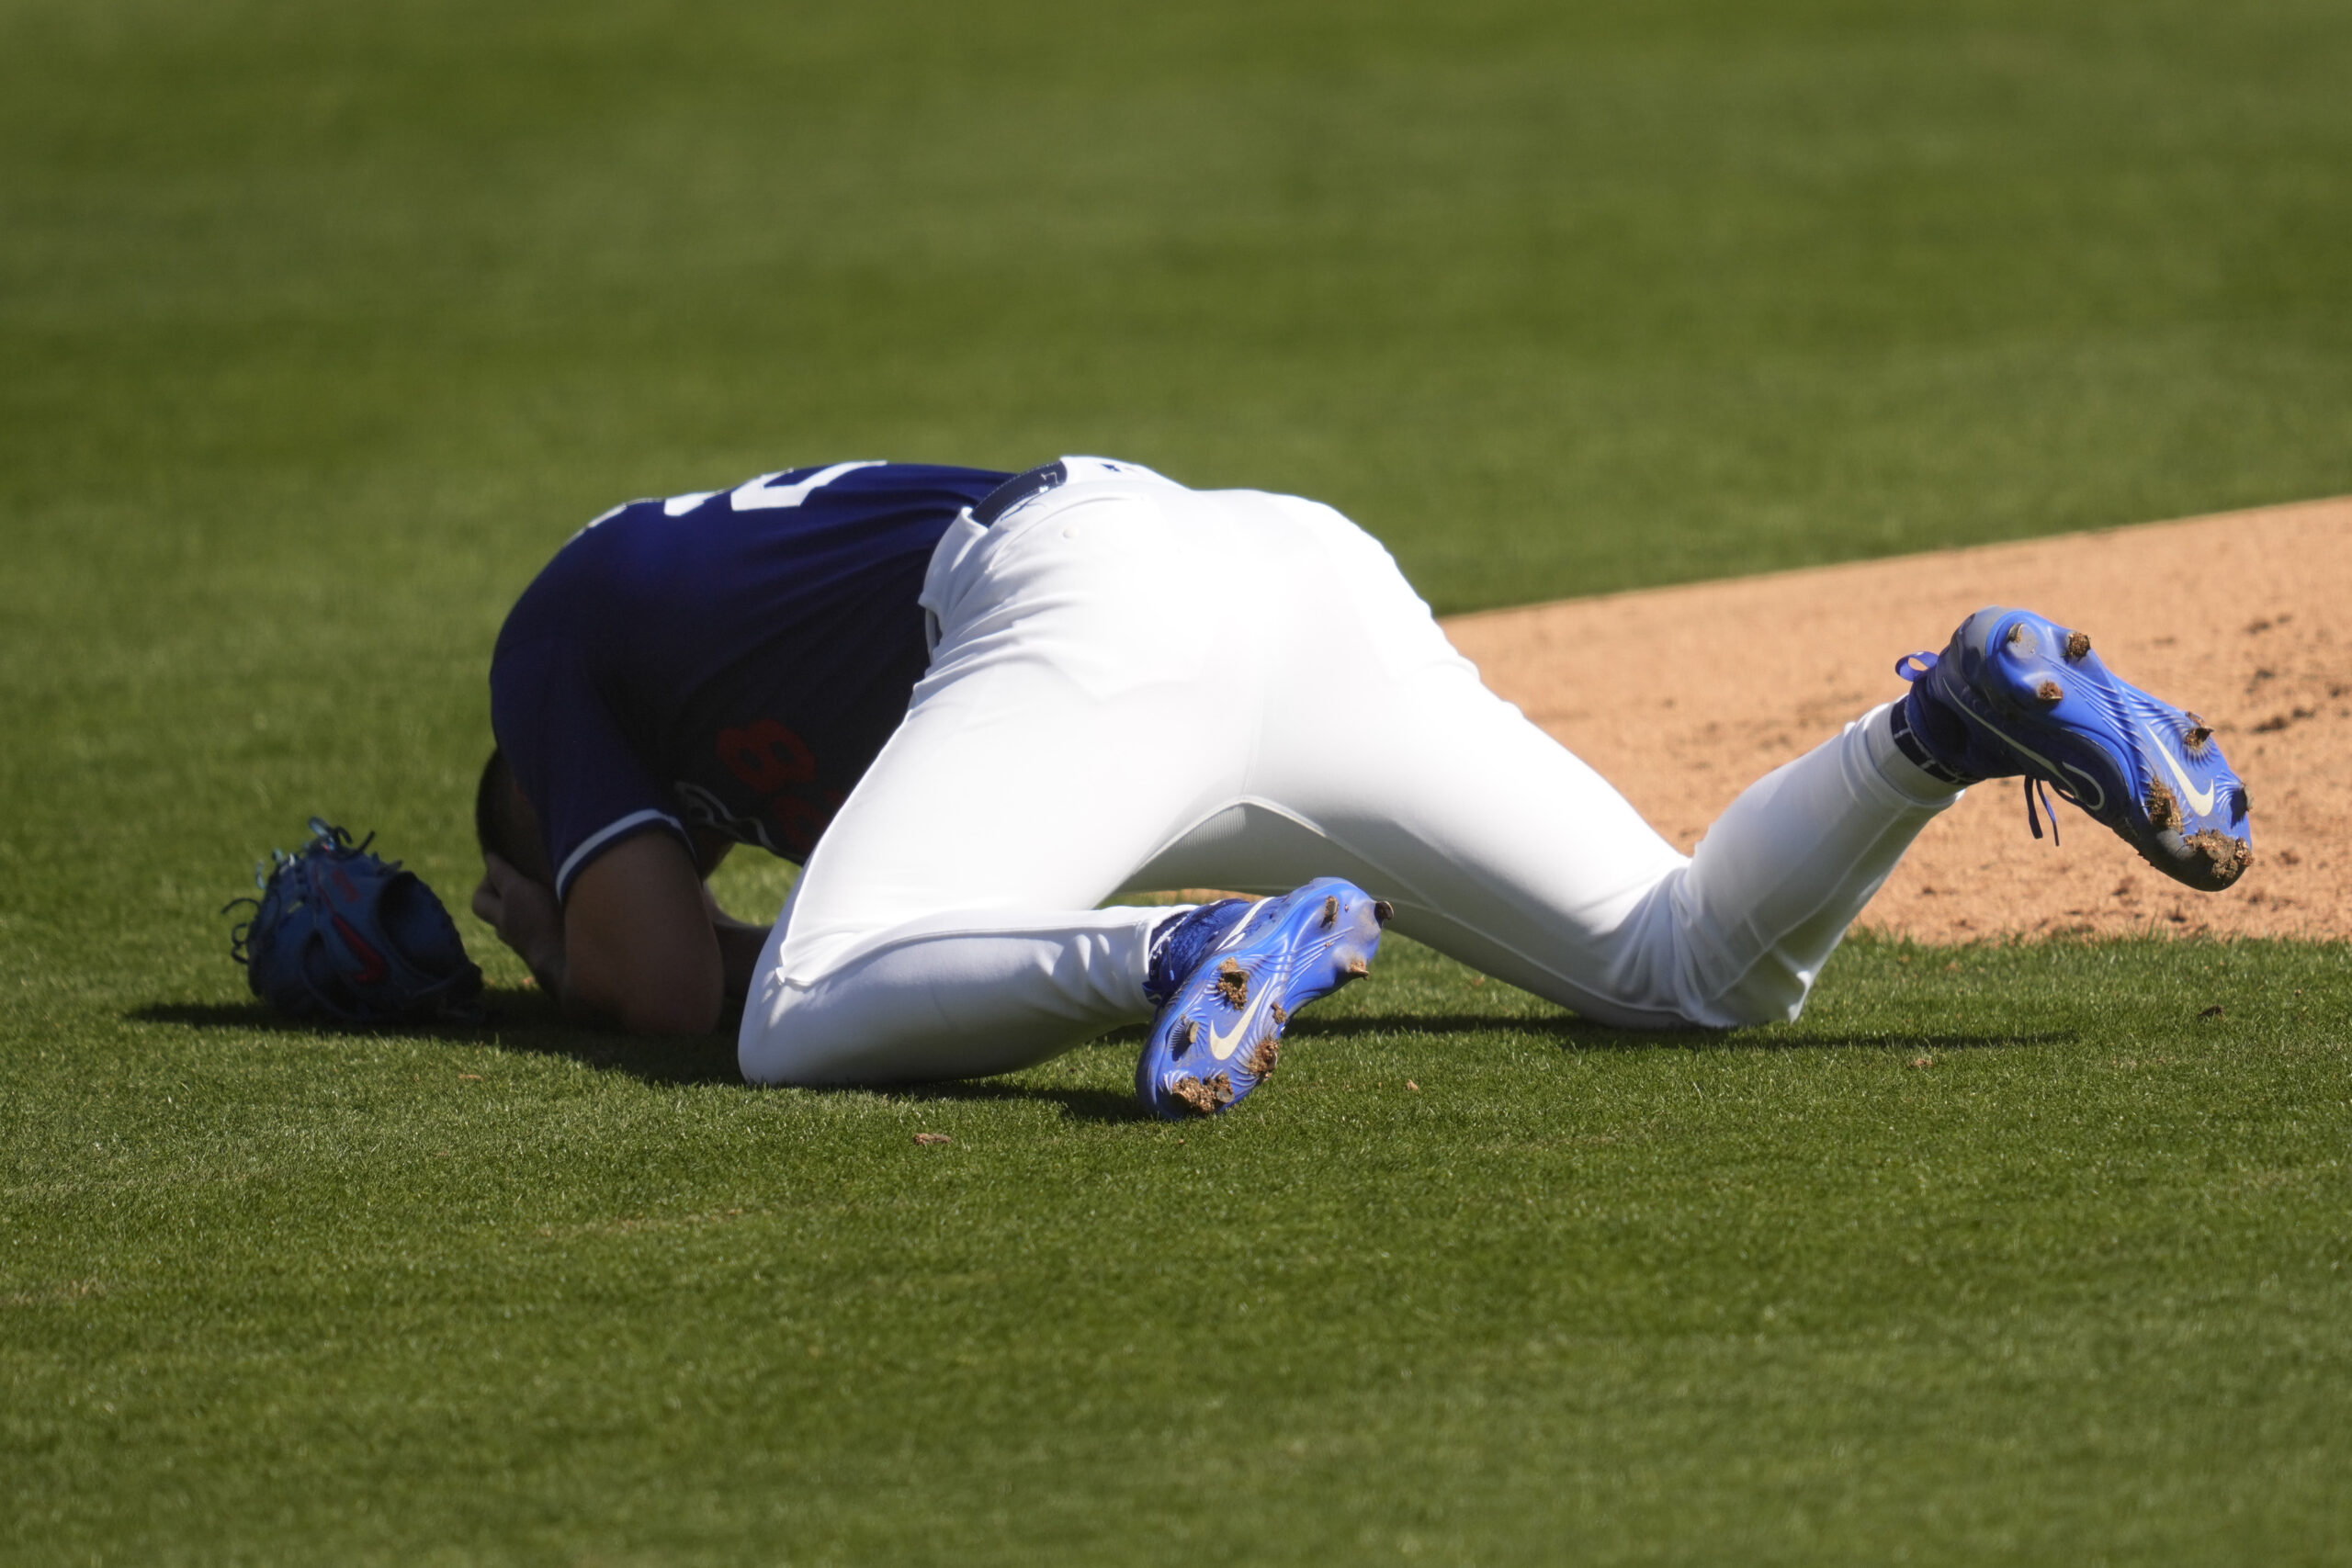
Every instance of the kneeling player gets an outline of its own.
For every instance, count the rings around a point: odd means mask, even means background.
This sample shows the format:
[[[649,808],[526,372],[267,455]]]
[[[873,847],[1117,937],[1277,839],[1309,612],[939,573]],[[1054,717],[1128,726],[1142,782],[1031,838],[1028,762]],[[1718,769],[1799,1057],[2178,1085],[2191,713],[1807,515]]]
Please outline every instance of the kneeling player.
[[[648,1032],[703,1032],[742,998],[739,1062],[752,1082],[816,1084],[968,1077],[1029,1066],[1124,1022],[1154,1020],[1136,1077],[1144,1101],[1169,1116],[1222,1110],[1272,1071],[1289,1014],[1368,969],[1385,925],[1589,1017],[1616,1024],[1730,1026],[1797,1017],[1821,965],[1921,827],[1973,781],[2012,775],[2057,790],[2191,886],[2228,886],[2251,853],[2245,792],[2200,722],[2114,678],[2081,635],[2022,610],[1974,614],[1944,652],[1905,660],[1909,691],[1750,786],[1684,857],[1589,768],[1484,687],[1375,541],[1326,505],[1257,491],[1194,491],[1125,462],[1071,457],[1023,473],[852,462],[616,508],[570,540],[522,596],[499,637],[492,671],[494,750],[476,807],[487,873],[473,905],[570,1010]],[[772,930],[721,914],[703,879],[740,842],[804,863],[801,879]],[[1207,886],[1280,895],[1185,908],[1098,907],[1123,889]]]

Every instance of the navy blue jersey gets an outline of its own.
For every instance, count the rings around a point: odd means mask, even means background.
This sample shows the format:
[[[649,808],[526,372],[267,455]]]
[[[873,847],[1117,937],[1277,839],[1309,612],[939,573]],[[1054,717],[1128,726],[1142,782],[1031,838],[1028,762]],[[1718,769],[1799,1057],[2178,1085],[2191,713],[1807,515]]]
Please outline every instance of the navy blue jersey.
[[[560,895],[599,852],[636,832],[702,827],[801,861],[900,720],[928,658],[918,599],[932,550],[952,520],[1008,477],[1000,471],[867,462],[766,474],[736,489],[630,502],[598,518],[568,542],[521,596],[498,637],[491,674],[493,732],[539,818]]]

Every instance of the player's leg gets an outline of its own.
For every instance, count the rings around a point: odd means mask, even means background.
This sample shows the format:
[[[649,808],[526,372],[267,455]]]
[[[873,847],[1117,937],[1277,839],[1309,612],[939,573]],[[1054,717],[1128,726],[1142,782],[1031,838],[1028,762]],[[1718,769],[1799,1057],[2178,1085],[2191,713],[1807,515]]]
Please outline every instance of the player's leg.
[[[1794,1016],[1823,962],[1920,828],[1957,795],[1894,754],[1882,715],[1871,716],[1749,787],[1686,860],[1589,767],[1483,687],[1376,546],[1334,513],[1311,507],[1323,558],[1295,592],[1336,596],[1326,611],[1298,619],[1261,652],[1297,673],[1276,689],[1241,803],[1162,854],[1143,878],[1250,888],[1283,884],[1306,869],[1345,876],[1396,905],[1396,927],[1468,963],[1599,1019],[1634,1025],[1731,1024]]]
[[[2089,637],[2028,611],[1992,607],[1968,617],[1942,656],[1915,655],[1902,661],[1917,686],[1747,789],[1707,831],[1686,871],[1666,881],[1628,926],[1645,963],[1672,962],[1688,1018],[1715,1024],[1795,1018],[1822,964],[1922,826],[1971,782],[2023,775],[2030,806],[2036,787],[2054,788],[2170,876],[2207,892],[2232,886],[2252,859],[2247,792],[2201,720],[2116,677],[2091,650]]]
[[[1182,517],[1192,492],[1160,482],[1083,485],[1021,509],[988,530],[962,522],[942,545],[925,595],[942,638],[905,720],[822,838],[761,960],[739,1038],[740,1063],[752,1081],[811,1083],[924,1079],[987,1075],[1029,1064],[1153,1010],[1143,988],[1149,942],[1169,909],[1095,909],[1159,844],[1235,789],[1255,727],[1249,694],[1224,688],[1215,665],[1247,630],[1238,602],[1203,596],[1198,581],[1215,569],[1195,551]]]

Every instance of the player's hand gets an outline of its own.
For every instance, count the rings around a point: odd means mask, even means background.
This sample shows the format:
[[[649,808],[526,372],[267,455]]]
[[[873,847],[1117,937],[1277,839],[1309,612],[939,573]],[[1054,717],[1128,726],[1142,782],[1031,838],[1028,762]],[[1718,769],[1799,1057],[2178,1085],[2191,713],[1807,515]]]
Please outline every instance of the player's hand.
[[[474,914],[494,929],[502,941],[526,961],[544,987],[563,974],[565,941],[563,911],[552,890],[532,881],[502,857],[492,853],[485,855],[485,874],[470,900]]]

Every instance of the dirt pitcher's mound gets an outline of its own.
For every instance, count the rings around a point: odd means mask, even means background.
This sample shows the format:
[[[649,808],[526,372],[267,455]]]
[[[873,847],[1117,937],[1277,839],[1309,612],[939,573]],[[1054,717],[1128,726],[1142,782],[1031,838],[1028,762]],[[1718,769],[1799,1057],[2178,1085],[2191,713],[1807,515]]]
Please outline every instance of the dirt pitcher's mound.
[[[1902,654],[1941,648],[1961,618],[1984,604],[2026,605],[2089,633],[2111,669],[2211,722],[2251,794],[2256,850],[2254,867],[2228,893],[2195,894],[2149,867],[2108,831],[2062,802],[2063,847],[2030,835],[2017,782],[1987,782],[1931,825],[1862,917],[1863,924],[1930,942],[2071,931],[2352,936],[2352,642],[2335,624],[2352,599],[2352,498],[1458,617],[1446,629],[1491,685],[1611,780],[1669,839],[1687,850],[1745,784],[1905,688],[1893,671]]]

